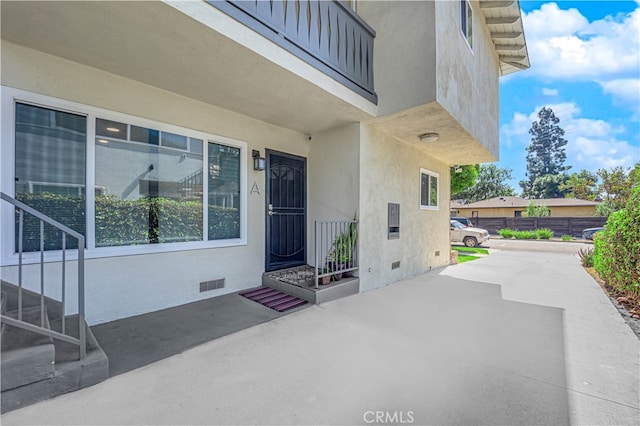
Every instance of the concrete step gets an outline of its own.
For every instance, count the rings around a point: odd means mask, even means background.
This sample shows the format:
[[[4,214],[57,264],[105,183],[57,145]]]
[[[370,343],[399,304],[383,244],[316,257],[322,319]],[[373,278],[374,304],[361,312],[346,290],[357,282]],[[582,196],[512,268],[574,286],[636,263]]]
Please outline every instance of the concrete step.
[[[109,360],[95,338],[91,329],[84,323],[87,339],[87,355],[83,360],[79,360],[79,351],[77,346],[54,339],[55,353],[55,374],[51,377],[2,392],[0,413],[5,413],[14,410],[67,393],[93,385],[105,380],[109,377]],[[78,315],[73,315],[65,318],[67,334],[78,338]],[[61,319],[51,321],[51,329],[61,331]]]
[[[15,388],[52,377],[55,373],[55,349],[52,338],[40,335],[36,333],[5,324],[1,346],[2,357],[0,365],[1,383],[0,387],[2,391]],[[23,320],[32,324],[41,325],[41,312],[40,307],[23,308]],[[5,314],[12,318],[18,318],[18,311],[12,311]],[[45,327],[49,329],[49,322],[45,308]]]
[[[17,310],[18,304],[18,293],[19,289],[17,285],[3,280],[0,280],[1,291],[4,292],[7,300],[6,302],[8,311]],[[62,314],[62,305],[59,301],[45,296],[45,305],[47,306],[48,316],[51,320],[60,318]],[[40,294],[23,288],[22,293],[22,304],[23,308],[27,307],[38,306],[40,305]]]
[[[314,281],[314,267],[308,266],[304,266],[263,273],[261,285],[275,289],[292,296],[300,298],[314,304],[319,304],[349,296],[358,294],[360,289],[360,283],[358,277],[343,278],[338,281],[332,281],[326,285],[320,285],[316,289]]]

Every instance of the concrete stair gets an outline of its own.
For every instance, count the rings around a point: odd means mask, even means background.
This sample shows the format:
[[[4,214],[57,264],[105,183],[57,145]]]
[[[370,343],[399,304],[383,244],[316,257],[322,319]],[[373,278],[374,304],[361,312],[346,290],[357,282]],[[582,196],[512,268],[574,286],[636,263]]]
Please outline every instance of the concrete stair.
[[[84,323],[87,339],[87,356],[80,361],[78,346],[2,323],[1,362],[1,403],[0,412],[5,413],[44,400],[98,383],[108,378],[108,360],[88,326]],[[23,320],[36,325],[41,325],[40,295],[23,289]],[[45,297],[45,327],[60,332],[62,331],[62,308],[60,302]],[[17,319],[17,287],[12,284],[2,281],[2,314]],[[65,316],[65,326],[66,334],[79,337],[78,315]]]
[[[314,267],[308,266],[297,267],[271,272],[264,273],[262,277],[262,285],[268,287],[275,289],[289,295],[300,298],[314,304],[320,304],[357,294],[359,293],[360,286],[360,282],[358,277],[343,278],[338,281],[332,281],[326,285],[321,285],[316,288],[313,278]],[[290,279],[286,276],[301,276],[305,278]]]
[[[15,388],[51,377],[55,374],[55,350],[52,338],[34,333],[8,325],[3,328],[1,348],[2,357],[1,364],[1,391]],[[23,320],[36,325],[40,325],[41,316],[40,307],[31,307],[23,309]],[[6,313],[10,318],[18,319],[18,310]],[[45,308],[45,326],[49,329],[49,322]]]

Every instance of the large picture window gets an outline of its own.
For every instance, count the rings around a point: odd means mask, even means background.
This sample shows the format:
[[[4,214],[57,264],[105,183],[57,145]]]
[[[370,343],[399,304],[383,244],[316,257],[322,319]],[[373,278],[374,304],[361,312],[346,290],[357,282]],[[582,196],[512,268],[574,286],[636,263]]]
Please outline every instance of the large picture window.
[[[95,233],[96,247],[194,241],[203,240],[203,145],[200,139],[97,118],[96,123],[95,162]]]
[[[421,169],[420,176],[420,207],[423,209],[438,209],[438,197],[439,191],[438,187],[439,183],[439,174],[425,169]]]
[[[22,103],[15,103],[15,198],[76,231],[85,235],[85,216],[86,206],[85,199],[86,153],[86,117],[84,116]],[[40,251],[40,221],[30,215],[24,215],[22,248],[24,252]],[[59,250],[62,246],[62,241],[57,230],[46,223],[44,231],[45,250]],[[67,247],[77,249],[77,241],[70,237]],[[18,243],[16,229],[16,248]]]
[[[3,159],[3,170],[15,170],[14,188],[15,198],[84,235],[89,256],[116,255],[246,244],[246,144],[226,138],[85,106],[16,90],[8,90],[3,95],[3,103],[11,96],[14,146]],[[22,244],[23,252],[40,251],[40,221],[25,214]],[[56,251],[63,248],[59,231],[46,225],[44,237],[46,251]],[[15,254],[19,246],[17,219],[13,245]],[[67,248],[74,248],[75,239],[67,239]]]

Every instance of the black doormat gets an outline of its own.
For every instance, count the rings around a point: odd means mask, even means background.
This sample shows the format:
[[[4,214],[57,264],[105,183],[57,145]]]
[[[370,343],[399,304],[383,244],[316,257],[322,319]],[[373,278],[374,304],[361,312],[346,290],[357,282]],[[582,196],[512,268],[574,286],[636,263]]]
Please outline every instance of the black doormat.
[[[279,312],[284,312],[306,304],[309,303],[302,299],[292,296],[271,288],[265,286],[239,293],[240,295]]]

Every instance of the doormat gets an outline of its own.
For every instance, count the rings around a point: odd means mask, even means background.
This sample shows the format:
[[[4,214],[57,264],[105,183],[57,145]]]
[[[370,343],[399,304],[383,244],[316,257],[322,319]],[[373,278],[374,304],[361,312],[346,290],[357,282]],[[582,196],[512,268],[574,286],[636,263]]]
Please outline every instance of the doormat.
[[[275,310],[279,312],[284,312],[309,303],[302,299],[292,296],[271,288],[262,286],[258,288],[238,293],[242,296],[259,303],[267,307]]]

